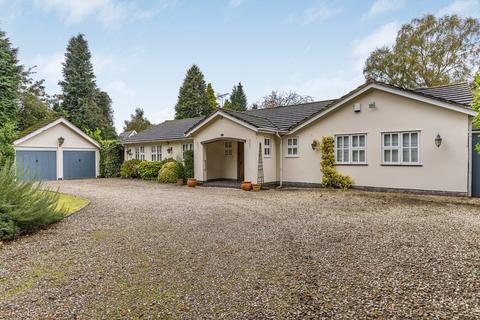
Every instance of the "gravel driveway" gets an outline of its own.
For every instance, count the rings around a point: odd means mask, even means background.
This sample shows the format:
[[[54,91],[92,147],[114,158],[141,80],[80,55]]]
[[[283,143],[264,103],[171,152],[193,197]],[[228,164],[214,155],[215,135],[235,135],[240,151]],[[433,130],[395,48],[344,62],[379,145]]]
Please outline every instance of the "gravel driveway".
[[[84,196],[91,200],[90,206],[48,229],[0,246],[0,319],[40,318],[45,319],[137,318],[154,319],[237,319],[378,318],[480,318],[480,201],[474,199],[361,192],[357,191],[299,190],[269,191],[254,193],[231,189],[177,187],[162,185],[152,182],[101,179],[52,183],[63,192]]]

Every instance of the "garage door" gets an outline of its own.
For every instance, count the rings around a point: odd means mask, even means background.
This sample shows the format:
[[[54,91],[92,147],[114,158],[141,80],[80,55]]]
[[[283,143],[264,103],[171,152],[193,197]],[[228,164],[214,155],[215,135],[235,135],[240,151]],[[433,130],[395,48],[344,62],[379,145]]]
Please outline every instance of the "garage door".
[[[76,179],[91,178],[95,178],[95,151],[63,151],[63,157],[64,179]]]
[[[56,180],[56,151],[16,151],[16,161],[17,171],[20,177],[26,180],[36,179],[39,180]]]

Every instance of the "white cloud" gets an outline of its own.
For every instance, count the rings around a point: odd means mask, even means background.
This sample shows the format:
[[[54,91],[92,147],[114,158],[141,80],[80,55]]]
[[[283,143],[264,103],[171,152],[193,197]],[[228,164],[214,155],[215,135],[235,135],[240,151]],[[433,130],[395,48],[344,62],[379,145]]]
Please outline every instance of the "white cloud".
[[[125,82],[122,80],[114,80],[106,85],[104,90],[115,95],[116,94],[120,94],[124,96],[126,96],[130,98],[134,97],[137,95],[137,91],[131,87]]]
[[[372,5],[367,13],[366,13],[362,16],[362,20],[365,20],[375,16],[402,9],[403,8],[405,7],[407,1],[405,0],[376,0]]]
[[[353,45],[353,54],[357,61],[356,68],[361,70],[366,59],[368,58],[369,54],[377,48],[384,46],[389,46],[395,43],[396,36],[401,25],[397,22],[392,22],[386,24],[375,30],[367,36],[361,39],[354,40]]]
[[[469,16],[480,17],[480,0],[454,0],[451,4],[440,9],[437,13],[438,17],[439,16],[456,14],[462,16]]]
[[[316,3],[316,5],[310,7],[305,10],[300,14],[296,13],[292,13],[289,18],[290,22],[297,23],[301,26],[305,26],[321,20],[325,20],[333,16],[342,12],[344,8],[335,6],[325,1],[321,1]]]
[[[37,66],[34,70],[36,73],[36,79],[45,79],[45,83],[47,90],[50,94],[59,93],[61,88],[58,86],[58,82],[62,79],[62,64],[64,61],[64,54],[60,52],[56,52],[49,55],[37,55],[33,60],[33,65]]]
[[[160,10],[176,3],[176,0],[161,0],[157,2],[155,7],[146,9],[141,9],[135,1],[103,0],[35,0],[35,4],[39,7],[48,12],[54,11],[66,24],[77,24],[88,18],[93,18],[100,22],[105,27],[117,27],[127,21],[133,21],[152,18]]]
[[[233,8],[237,8],[241,6],[243,3],[244,5],[245,0],[230,0],[229,2],[229,6]]]

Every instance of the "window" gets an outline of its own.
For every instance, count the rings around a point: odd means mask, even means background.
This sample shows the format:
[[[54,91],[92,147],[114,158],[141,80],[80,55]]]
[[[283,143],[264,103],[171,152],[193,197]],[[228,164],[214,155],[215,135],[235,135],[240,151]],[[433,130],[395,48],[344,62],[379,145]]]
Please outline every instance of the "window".
[[[186,144],[182,144],[182,157],[185,158],[185,152],[189,150],[193,150],[193,143],[188,143]]]
[[[382,134],[382,144],[383,150],[382,155],[383,159],[382,160],[384,164],[419,164],[419,148],[420,132],[398,132],[396,133],[386,133]]]
[[[335,145],[336,153],[336,163],[341,164],[366,164],[366,134],[360,134],[358,135],[337,135]]]
[[[152,146],[151,149],[152,153],[151,156],[151,160],[154,161],[161,161],[162,159],[162,150],[161,145],[156,145],[158,146]]]
[[[271,153],[270,152],[271,148],[270,150],[270,140],[269,138],[265,138],[264,141],[264,156],[266,157],[270,157]]]
[[[145,159],[144,145],[139,147],[135,147],[135,159],[144,161]]]
[[[288,138],[287,141],[287,156],[298,156],[298,138]]]
[[[225,141],[224,146],[224,155],[227,156],[232,156],[233,152],[233,143],[230,141]]]

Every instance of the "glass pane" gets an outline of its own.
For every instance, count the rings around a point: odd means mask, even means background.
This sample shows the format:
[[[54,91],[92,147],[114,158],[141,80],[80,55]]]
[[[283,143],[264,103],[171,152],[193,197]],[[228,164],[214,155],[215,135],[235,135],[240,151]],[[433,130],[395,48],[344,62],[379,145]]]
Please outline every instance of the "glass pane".
[[[349,153],[348,149],[345,149],[343,152],[343,156],[344,162],[349,162]]]
[[[342,137],[337,137],[337,148],[341,148],[343,146],[342,141],[343,141]]]
[[[403,162],[410,162],[410,149],[406,148],[404,148],[403,151]]]
[[[385,135],[384,136],[384,146],[390,146],[391,144],[391,136],[387,134]]]
[[[416,148],[414,149],[412,149],[411,152],[411,162],[418,162],[418,149]]]
[[[345,148],[349,146],[349,136],[344,136],[343,139],[343,144]]]
[[[360,150],[359,153],[359,162],[363,163],[364,161],[365,163],[365,152],[364,150]]]
[[[298,151],[297,147],[296,149],[295,147],[293,150],[294,155],[297,155]]]
[[[399,160],[399,151],[397,150],[392,150],[392,162],[398,162]]]
[[[411,146],[413,147],[417,147],[418,145],[418,133],[412,133],[411,136]]]
[[[288,148],[288,155],[292,155],[292,148]]]
[[[342,162],[343,159],[342,154],[343,154],[341,150],[337,150],[337,162]]]
[[[389,150],[384,150],[384,162],[391,162],[391,151]]]
[[[352,153],[352,162],[359,162],[359,155],[358,150],[353,150]]]
[[[400,145],[398,143],[398,138],[399,138],[398,134],[392,134],[392,142],[391,140],[392,146],[396,146]]]
[[[403,136],[403,143],[402,143],[404,147],[409,147],[410,143],[410,134],[408,133],[404,133]]]
[[[361,136],[359,136],[359,145],[360,147],[364,147],[365,145],[365,136],[363,135]]]
[[[359,143],[358,142],[358,138],[359,140],[358,136],[352,136],[352,146],[354,147],[358,147]]]

